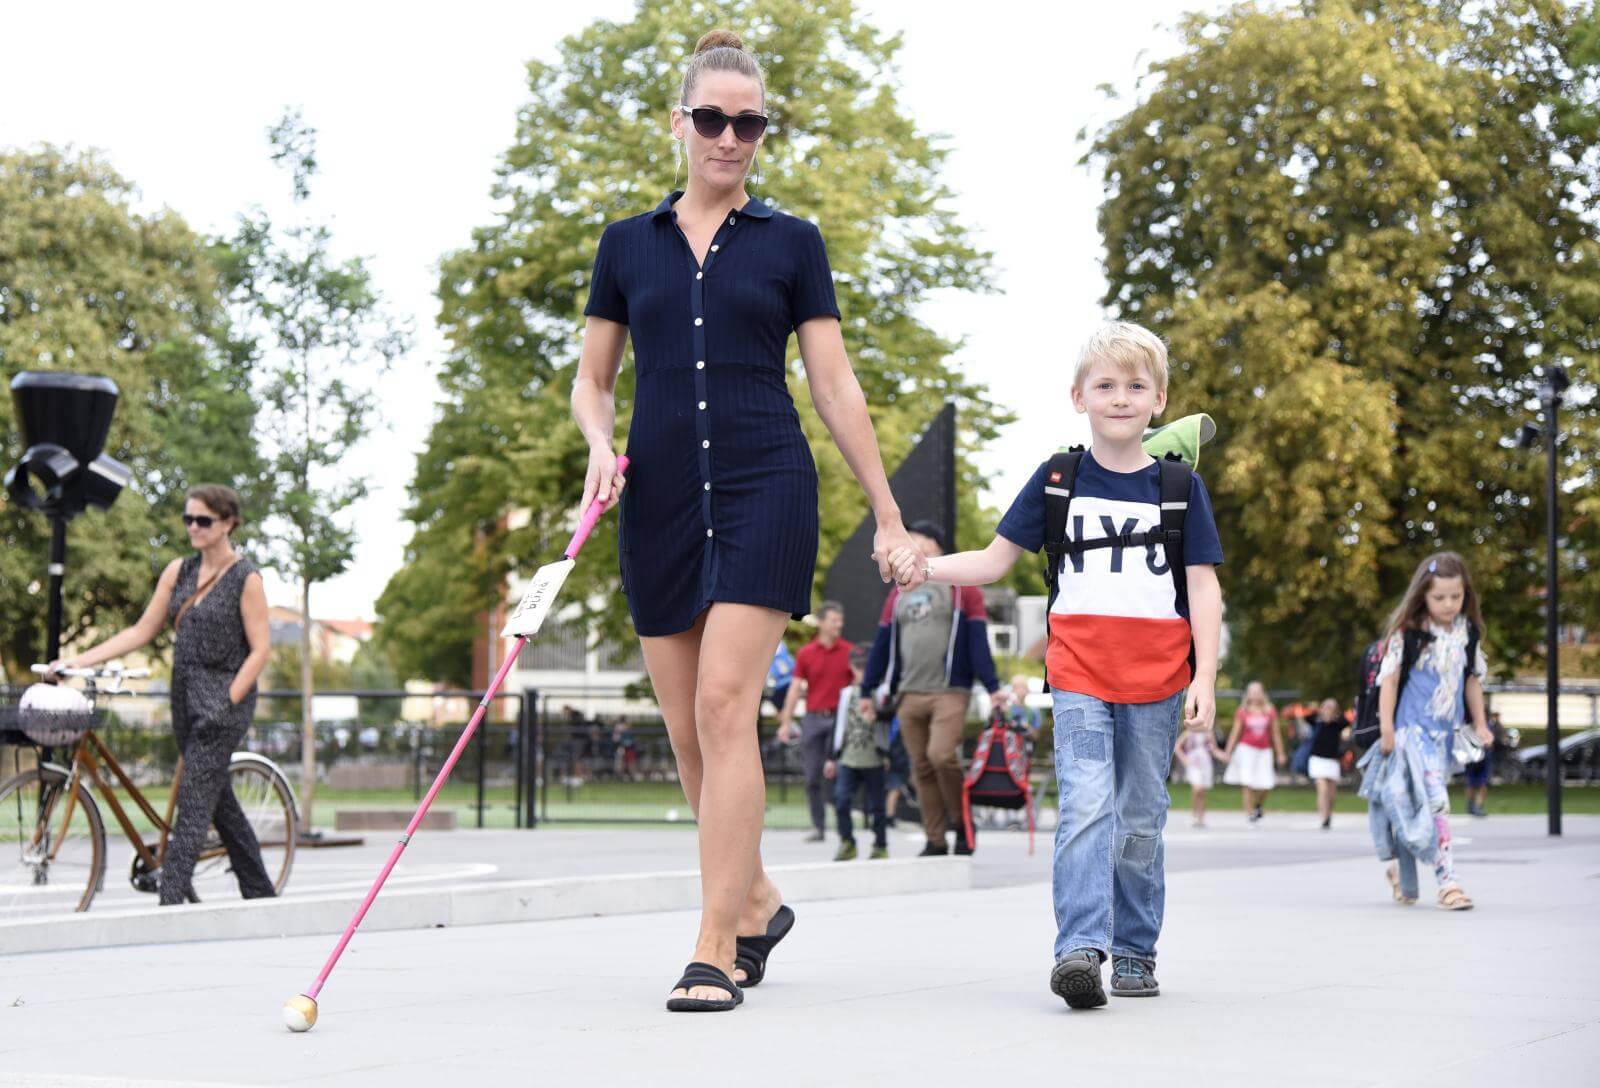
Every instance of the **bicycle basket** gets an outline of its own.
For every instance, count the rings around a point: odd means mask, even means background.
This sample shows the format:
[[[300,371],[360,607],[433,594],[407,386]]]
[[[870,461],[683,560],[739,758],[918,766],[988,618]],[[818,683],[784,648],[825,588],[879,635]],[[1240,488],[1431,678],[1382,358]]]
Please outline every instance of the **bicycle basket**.
[[[102,723],[106,712],[97,709],[78,691],[37,683],[26,690],[19,703],[0,705],[0,733],[9,744],[20,742],[46,747],[66,747],[76,744],[86,731]]]

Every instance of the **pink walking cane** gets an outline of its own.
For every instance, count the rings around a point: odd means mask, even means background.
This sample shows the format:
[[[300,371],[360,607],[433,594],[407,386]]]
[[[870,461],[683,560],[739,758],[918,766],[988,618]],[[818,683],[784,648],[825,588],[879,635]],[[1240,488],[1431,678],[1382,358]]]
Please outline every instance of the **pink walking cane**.
[[[317,997],[447,778],[473,736],[491,702],[514,665],[524,645],[536,634],[563,584],[575,565],[575,558],[606,508],[605,500],[597,497],[584,515],[561,560],[540,568],[502,633],[503,638],[515,637],[517,642],[489,686],[472,717],[362,903],[309,989],[285,1002],[283,1009],[284,1024],[293,1032],[306,1032],[316,1023],[318,1012]],[[625,475],[630,460],[625,456],[617,458],[617,472]]]

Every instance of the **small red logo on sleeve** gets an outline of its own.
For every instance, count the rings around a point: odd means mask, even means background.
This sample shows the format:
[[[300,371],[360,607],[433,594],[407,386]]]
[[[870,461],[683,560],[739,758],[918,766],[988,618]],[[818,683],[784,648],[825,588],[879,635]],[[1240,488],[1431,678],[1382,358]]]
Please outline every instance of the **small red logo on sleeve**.
[[[1062,478],[1060,472],[1050,472],[1050,482],[1053,484],[1060,483]]]

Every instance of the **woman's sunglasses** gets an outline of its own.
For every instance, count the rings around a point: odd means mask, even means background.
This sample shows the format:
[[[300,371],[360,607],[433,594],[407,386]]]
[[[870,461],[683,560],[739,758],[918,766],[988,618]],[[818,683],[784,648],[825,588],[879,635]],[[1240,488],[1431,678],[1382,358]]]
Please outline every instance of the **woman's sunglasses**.
[[[193,515],[183,514],[182,519],[185,526],[195,526],[205,529],[211,528],[217,519],[210,516],[202,515]]]
[[[762,114],[745,113],[729,116],[716,107],[704,106],[691,108],[686,105],[679,107],[690,115],[695,129],[702,137],[709,139],[719,138],[731,122],[736,138],[743,142],[753,143],[760,139],[768,124],[768,117]]]

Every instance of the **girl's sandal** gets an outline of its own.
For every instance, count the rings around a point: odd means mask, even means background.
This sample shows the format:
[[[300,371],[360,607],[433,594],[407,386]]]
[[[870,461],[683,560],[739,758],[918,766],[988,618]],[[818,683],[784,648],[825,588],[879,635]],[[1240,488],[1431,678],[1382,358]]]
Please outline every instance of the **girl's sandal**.
[[[1440,890],[1439,894],[1438,903],[1441,909],[1453,911],[1473,910],[1474,904],[1470,897],[1458,886],[1452,885]]]
[[[1385,868],[1386,878],[1391,888],[1392,895],[1395,901],[1402,905],[1414,905],[1417,901],[1415,897],[1408,897],[1402,893],[1399,881],[1397,866],[1391,865]]]

